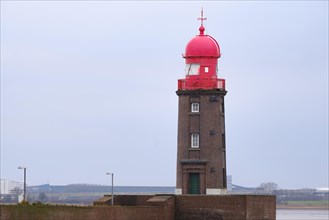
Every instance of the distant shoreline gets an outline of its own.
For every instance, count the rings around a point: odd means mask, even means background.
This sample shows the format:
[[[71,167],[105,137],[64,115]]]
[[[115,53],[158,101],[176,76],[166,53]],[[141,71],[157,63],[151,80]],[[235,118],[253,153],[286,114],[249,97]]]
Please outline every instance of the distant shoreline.
[[[312,210],[310,209],[317,210],[329,210],[329,206],[327,205],[276,205],[276,209],[308,209]]]

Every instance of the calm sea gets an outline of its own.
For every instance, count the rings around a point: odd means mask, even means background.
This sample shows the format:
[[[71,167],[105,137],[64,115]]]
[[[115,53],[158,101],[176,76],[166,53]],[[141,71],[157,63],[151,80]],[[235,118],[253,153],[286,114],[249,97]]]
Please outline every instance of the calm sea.
[[[329,220],[329,210],[311,210],[287,209],[277,209],[276,216],[276,220]]]

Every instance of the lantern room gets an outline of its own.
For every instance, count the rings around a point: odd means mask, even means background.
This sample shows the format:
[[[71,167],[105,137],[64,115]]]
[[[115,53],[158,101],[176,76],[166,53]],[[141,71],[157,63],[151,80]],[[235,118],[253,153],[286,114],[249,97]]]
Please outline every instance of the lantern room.
[[[199,29],[199,34],[190,40],[187,45],[183,57],[185,60],[186,65],[185,68],[185,79],[178,80],[178,90],[214,89],[220,89],[225,90],[225,79],[219,79],[217,75],[218,69],[218,64],[217,62],[221,55],[219,45],[215,39],[209,35],[204,34],[205,29],[202,22],[207,18],[203,18],[203,12],[200,19],[201,21],[201,25]]]

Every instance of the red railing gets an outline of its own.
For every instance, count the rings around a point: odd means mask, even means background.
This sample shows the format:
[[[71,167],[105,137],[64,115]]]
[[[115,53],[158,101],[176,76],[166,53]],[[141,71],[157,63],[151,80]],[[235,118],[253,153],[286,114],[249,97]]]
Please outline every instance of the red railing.
[[[205,89],[218,89],[225,90],[225,79],[209,78],[195,78],[191,79],[179,79],[178,82],[178,90],[186,90]]]

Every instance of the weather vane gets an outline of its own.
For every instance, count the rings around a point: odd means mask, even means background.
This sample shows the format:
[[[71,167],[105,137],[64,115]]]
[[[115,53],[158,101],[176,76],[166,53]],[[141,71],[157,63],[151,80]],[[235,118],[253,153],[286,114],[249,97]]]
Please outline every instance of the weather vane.
[[[201,20],[201,26],[203,26],[203,21],[208,19],[206,18],[204,18],[203,15],[203,9],[202,7],[201,14],[201,18],[196,19],[199,20]]]

